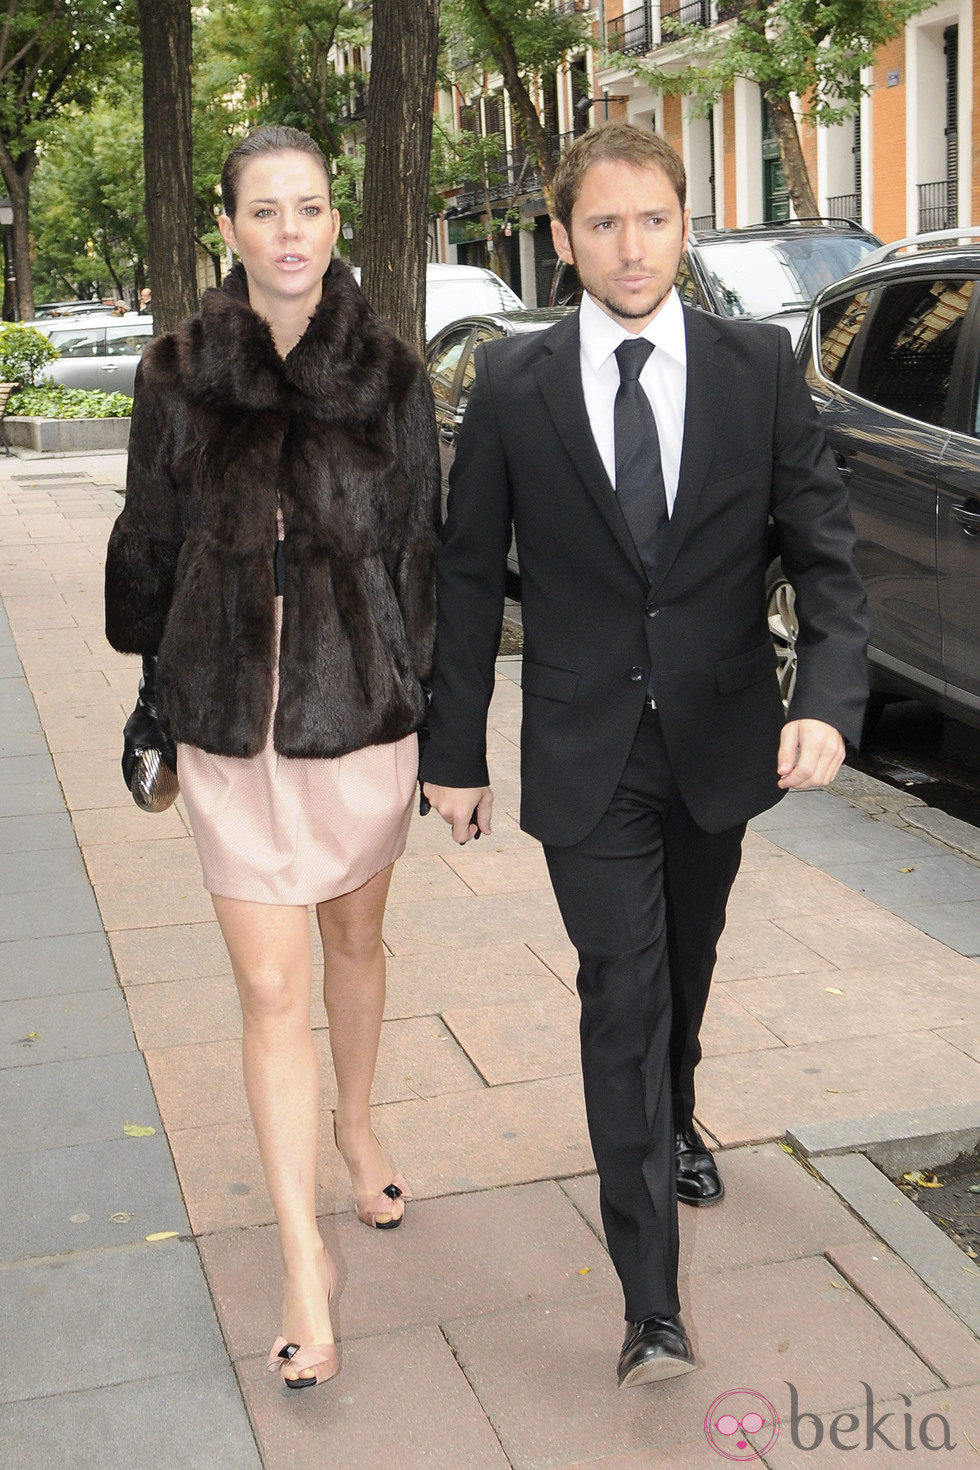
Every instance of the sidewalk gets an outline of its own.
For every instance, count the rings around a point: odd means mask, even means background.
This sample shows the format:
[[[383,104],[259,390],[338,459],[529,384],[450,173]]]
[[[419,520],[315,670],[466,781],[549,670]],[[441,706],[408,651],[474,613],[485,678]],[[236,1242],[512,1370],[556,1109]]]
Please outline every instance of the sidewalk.
[[[386,923],[390,990],[375,1096],[377,1129],[417,1196],[397,1234],[369,1232],[355,1221],[345,1172],[324,1129],[319,1194],[324,1237],[342,1272],[335,1318],[343,1372],[330,1386],[295,1396],[262,1370],[278,1321],[277,1247],[240,1079],[238,1002],[181,805],[155,818],[135,809],[119,774],[122,723],[136,696],[137,660],[116,655],[102,639],[102,555],[123,479],[122,455],[0,458],[0,1322],[0,1470],[191,1470],[560,1467],[564,1470],[716,1470],[726,1457],[786,1470],[839,1464],[848,1447],[863,1465],[980,1466],[980,1271],[872,1169],[858,1143],[921,1118],[924,1132],[945,1116],[980,1129],[980,867],[843,779],[834,792],[792,796],[751,825],[704,1029],[698,1120],[719,1146],[728,1195],[716,1210],[681,1209],[683,1307],[701,1370],[664,1384],[619,1393],[614,1370],[622,1335],[621,1294],[603,1245],[578,1072],[574,955],[563,933],[537,844],[518,830],[519,659],[500,660],[489,742],[496,801],[493,837],[458,850],[438,819],[416,820],[394,879]],[[770,1400],[782,1421],[778,1440],[768,1432],[707,1440],[708,1406],[737,1389]],[[324,1017],[313,998],[327,1115],[334,1098]],[[788,1152],[788,1133],[811,1158]]]

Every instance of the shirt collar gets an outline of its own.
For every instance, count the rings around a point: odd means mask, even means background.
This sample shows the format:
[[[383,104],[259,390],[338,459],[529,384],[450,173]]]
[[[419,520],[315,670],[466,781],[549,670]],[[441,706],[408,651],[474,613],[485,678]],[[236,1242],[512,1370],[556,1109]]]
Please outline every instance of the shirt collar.
[[[583,292],[580,309],[580,339],[582,352],[590,368],[596,373],[601,369],[622,341],[631,339],[638,335],[628,331],[600,308],[587,292]],[[677,290],[672,288],[660,309],[639,335],[652,343],[659,351],[686,367],[686,340],[683,308]]]

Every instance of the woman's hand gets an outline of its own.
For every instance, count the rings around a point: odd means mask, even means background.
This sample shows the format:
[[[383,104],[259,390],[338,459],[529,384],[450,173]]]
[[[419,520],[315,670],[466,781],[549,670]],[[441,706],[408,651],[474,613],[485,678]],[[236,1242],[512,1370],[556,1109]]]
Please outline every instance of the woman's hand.
[[[451,827],[454,840],[461,845],[482,834],[490,835],[493,795],[490,787],[474,788],[451,788],[424,782],[422,786],[423,794],[438,813]]]

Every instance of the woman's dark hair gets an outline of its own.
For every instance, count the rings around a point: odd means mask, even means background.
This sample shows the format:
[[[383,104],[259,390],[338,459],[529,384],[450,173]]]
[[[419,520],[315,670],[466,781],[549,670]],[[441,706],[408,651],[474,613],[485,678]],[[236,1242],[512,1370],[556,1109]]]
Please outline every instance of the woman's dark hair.
[[[328,200],[330,192],[330,173],[324,154],[313,138],[298,129],[276,125],[262,125],[233,147],[224,163],[220,183],[223,212],[229,219],[234,219],[238,201],[238,185],[245,166],[255,157],[278,151],[297,151],[306,153],[317,159],[322,167],[327,181]]]

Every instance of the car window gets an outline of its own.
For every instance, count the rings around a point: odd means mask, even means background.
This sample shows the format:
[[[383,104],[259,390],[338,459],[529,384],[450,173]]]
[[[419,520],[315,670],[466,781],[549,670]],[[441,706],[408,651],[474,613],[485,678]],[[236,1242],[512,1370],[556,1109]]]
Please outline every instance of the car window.
[[[466,326],[454,332],[450,332],[442,341],[430,363],[429,374],[434,396],[439,401],[451,405],[455,402],[454,388],[458,366],[470,334],[470,328]]]
[[[675,281],[675,285],[682,301],[687,305],[700,307],[704,305],[703,297],[697,281],[691,269],[689,259],[686,253],[682,256]]]
[[[875,240],[861,235],[806,237],[790,240],[733,239],[697,243],[699,258],[726,313],[732,317],[777,315],[784,309],[807,307],[818,290],[844,276],[867,254],[876,248]]]
[[[111,356],[140,354],[150,338],[150,332],[145,329],[129,326],[110,327],[106,328],[106,354]]]
[[[475,379],[476,372],[475,359],[475,348],[482,343],[498,340],[498,335],[487,328],[480,328],[475,335],[472,349],[464,366],[460,392],[460,399],[459,406],[461,411],[464,409],[467,397]]]
[[[523,303],[518,295],[499,278],[489,273],[472,278],[427,279],[426,298],[426,335],[428,340],[444,326],[462,316],[523,309]]]
[[[863,397],[897,413],[937,426],[943,423],[954,355],[964,316],[972,295],[973,281],[941,279],[899,283],[884,289],[862,357],[856,391]]]
[[[105,335],[104,329],[88,329],[69,332],[52,332],[49,339],[64,358],[93,357],[103,354]]]
[[[823,377],[835,383],[840,383],[855,340],[866,317],[872,293],[869,289],[827,303],[819,312],[817,328],[819,347],[819,370]],[[812,379],[812,366],[807,376]]]

